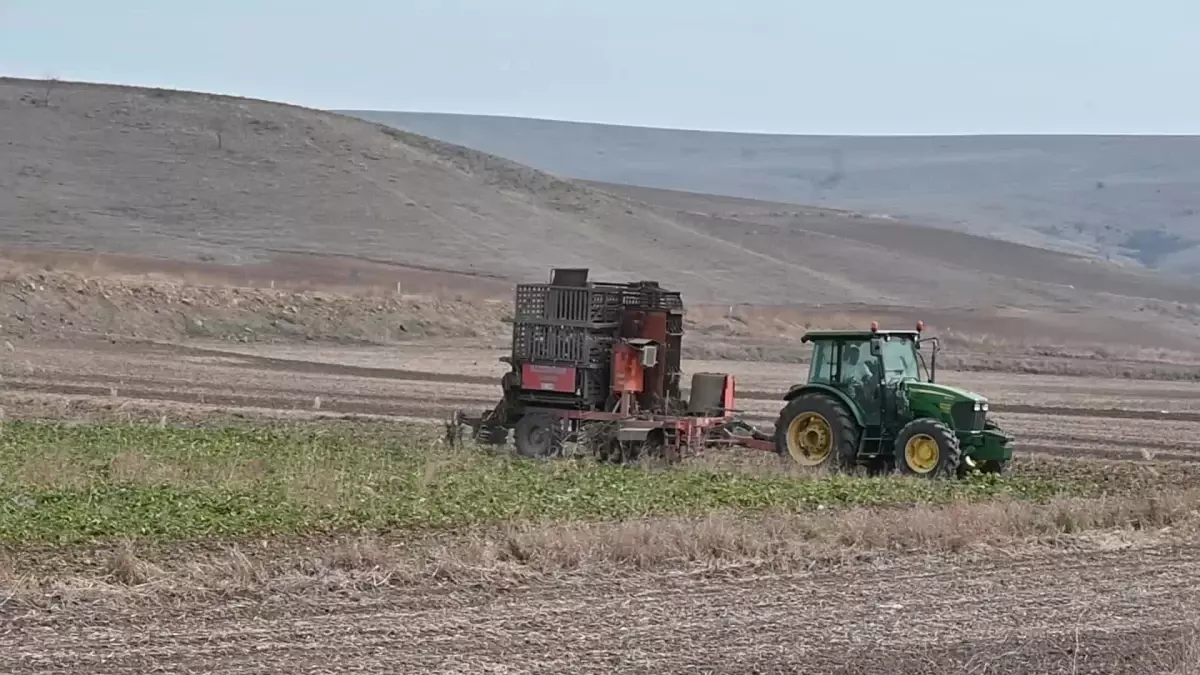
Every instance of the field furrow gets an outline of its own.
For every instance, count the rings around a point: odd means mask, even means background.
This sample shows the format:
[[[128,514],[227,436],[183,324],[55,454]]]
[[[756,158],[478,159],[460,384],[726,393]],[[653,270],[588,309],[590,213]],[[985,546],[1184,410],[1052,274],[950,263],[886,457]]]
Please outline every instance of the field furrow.
[[[98,623],[87,608],[27,612],[0,635],[0,652],[12,673],[141,673],[153,665],[166,670],[317,673],[338,672],[636,672],[748,672],[803,667],[806,672],[924,672],[929,663],[989,663],[1002,673],[1018,664],[1048,672],[1134,673],[1177,650],[1194,622],[1200,591],[1190,580],[1199,557],[1195,548],[1153,548],[1120,553],[964,560],[928,557],[812,574],[721,578],[657,576],[588,579],[587,583],[542,584],[497,595],[462,591],[453,603],[421,608],[385,589],[311,603],[301,598],[277,598],[269,604],[234,606],[216,615],[192,606],[109,610],[111,616]],[[795,630],[797,625],[822,625],[820,633]]]

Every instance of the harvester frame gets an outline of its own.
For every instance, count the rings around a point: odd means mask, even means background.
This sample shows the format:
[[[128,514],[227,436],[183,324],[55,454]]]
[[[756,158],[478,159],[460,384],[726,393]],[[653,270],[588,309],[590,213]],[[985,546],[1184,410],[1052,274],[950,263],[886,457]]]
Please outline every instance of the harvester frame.
[[[683,307],[681,295],[650,280],[619,284],[588,281],[588,269],[554,268],[548,284],[518,284],[516,293],[511,354],[500,359],[511,367],[501,380],[502,398],[493,408],[473,417],[459,410],[449,423],[452,441],[463,425],[472,428],[475,440],[495,445],[506,443],[510,429],[519,455],[527,457],[559,457],[566,442],[586,444],[599,459],[620,463],[647,454],[677,459],[715,445],[746,445],[774,451],[772,438],[736,418],[734,376],[722,373],[694,373],[688,401],[680,395]]]

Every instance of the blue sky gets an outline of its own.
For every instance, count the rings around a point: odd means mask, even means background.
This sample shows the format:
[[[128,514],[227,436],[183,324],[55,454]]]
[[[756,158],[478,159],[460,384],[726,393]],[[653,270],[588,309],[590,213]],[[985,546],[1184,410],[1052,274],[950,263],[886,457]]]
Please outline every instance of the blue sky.
[[[789,0],[645,0],[569,1],[531,0],[288,0],[111,0],[0,0],[0,74],[116,82],[237,94],[325,108],[480,113],[683,128],[790,133],[1200,133],[1200,3],[1195,0],[1007,0],[1000,2],[933,0]]]

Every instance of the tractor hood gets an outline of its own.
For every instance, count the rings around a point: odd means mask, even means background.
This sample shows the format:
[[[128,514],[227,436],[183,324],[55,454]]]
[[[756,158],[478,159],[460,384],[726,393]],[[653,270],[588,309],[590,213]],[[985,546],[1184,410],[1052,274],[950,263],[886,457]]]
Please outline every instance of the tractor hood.
[[[978,394],[962,389],[938,383],[923,382],[912,380],[907,382],[907,389],[910,394],[920,394],[931,397],[940,397],[953,402],[964,401],[970,401],[980,403],[987,403],[987,398]]]

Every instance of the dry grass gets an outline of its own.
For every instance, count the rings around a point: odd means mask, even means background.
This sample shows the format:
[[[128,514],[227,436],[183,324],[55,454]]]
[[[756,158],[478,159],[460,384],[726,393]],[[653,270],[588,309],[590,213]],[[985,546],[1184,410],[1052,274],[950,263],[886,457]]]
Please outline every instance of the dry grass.
[[[479,304],[509,299],[511,283],[474,278],[353,259],[328,258],[316,255],[278,254],[273,262],[237,265],[184,261],[90,252],[50,251],[1,246],[0,251],[0,280],[9,282],[42,274],[49,274],[138,285],[161,285],[170,287],[233,288],[294,293],[326,293],[339,297],[370,298],[395,298],[428,301],[451,300],[462,303]]]
[[[839,566],[874,558],[934,554],[1019,556],[1060,549],[1111,550],[1184,539],[1200,532],[1200,490],[1141,497],[1054,500],[1044,505],[1015,501],[881,508],[863,507],[804,514],[775,511],[752,517],[726,512],[688,518],[650,518],[619,522],[504,525],[452,533],[398,537],[382,534],[299,540],[286,538],[137,544],[125,540],[112,547],[28,550],[0,561],[0,596],[13,593],[16,601],[40,605],[45,599],[91,601],[103,598],[151,602],[218,595],[288,594],[438,584],[503,586],[566,575],[600,576],[668,572],[787,573]]]
[[[299,342],[317,341],[395,344],[421,336],[472,337],[484,340],[503,333],[507,327],[501,319],[508,308],[506,303],[469,297],[461,292],[443,295],[384,292],[345,294],[327,291],[297,291],[191,283],[133,276],[94,276],[63,272],[24,272],[6,265],[0,267],[0,312],[15,318],[0,325],[0,334],[20,338],[148,339],[162,341],[209,339],[243,342],[272,341]]]
[[[617,574],[531,578],[502,583],[457,584],[433,576],[417,586],[387,575],[379,563],[356,556],[348,564],[359,571],[359,584],[345,584],[346,572],[330,572],[324,581],[291,586],[276,578],[271,594],[245,594],[237,588],[262,588],[247,545],[208,568],[211,558],[200,558],[194,573],[230,580],[204,597],[172,595],[167,603],[159,590],[174,583],[169,577],[135,587],[89,588],[91,602],[79,603],[68,587],[43,607],[20,605],[0,638],[0,659],[13,672],[215,672],[237,667],[263,672],[659,672],[769,672],[973,674],[985,673],[1195,673],[1194,554],[1163,546],[1130,553],[991,554],[971,557],[918,556],[853,563],[836,570],[816,569],[795,574],[649,573],[622,570]]]
[[[1163,654],[1161,660],[1162,668],[1161,675],[1200,675],[1200,626],[1195,626],[1185,632],[1184,636],[1179,642],[1177,650]]]
[[[104,579],[123,586],[141,586],[157,579],[164,577],[165,572],[159,567],[138,557],[131,542],[126,541],[117,546],[108,561]]]

